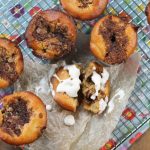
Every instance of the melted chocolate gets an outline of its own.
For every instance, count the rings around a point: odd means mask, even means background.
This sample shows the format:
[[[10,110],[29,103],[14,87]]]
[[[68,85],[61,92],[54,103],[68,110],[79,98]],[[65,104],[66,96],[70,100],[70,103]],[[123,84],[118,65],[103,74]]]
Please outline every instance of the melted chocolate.
[[[29,123],[30,117],[30,112],[27,108],[27,102],[20,98],[17,98],[17,99],[10,103],[8,107],[4,108],[4,110],[2,112],[4,116],[3,115],[3,120],[2,127],[5,131],[12,135],[15,134],[18,136],[21,134],[21,128],[27,123]]]
[[[126,26],[125,25],[121,26],[117,24],[118,23],[112,21],[112,17],[111,16],[106,20],[104,21],[103,25],[104,26],[99,29],[100,34],[102,35],[105,40],[105,41],[107,48],[107,53],[105,58],[105,62],[109,63],[110,64],[120,63],[126,60],[127,56],[126,54],[126,50],[128,42],[127,36],[125,34],[125,30]]]
[[[68,28],[65,26],[59,23],[59,20],[51,22],[49,22],[42,17],[38,17],[36,23],[35,21],[36,27],[33,33],[33,37],[39,41],[44,41],[44,40],[49,38],[53,39],[53,42],[49,42],[46,47],[43,47],[43,51],[46,52],[47,49],[56,49],[58,51],[62,51],[60,52],[67,51],[71,51],[73,45],[71,39],[72,38],[68,36]]]
[[[2,47],[0,47],[0,77],[4,79],[9,80],[10,83],[12,83],[16,80],[17,76],[17,74],[15,70],[15,66],[14,57],[15,54],[14,54],[11,56],[10,56],[6,53],[6,49]]]
[[[89,6],[89,5],[93,3],[93,0],[78,0],[80,4],[78,7],[81,8],[85,8]]]

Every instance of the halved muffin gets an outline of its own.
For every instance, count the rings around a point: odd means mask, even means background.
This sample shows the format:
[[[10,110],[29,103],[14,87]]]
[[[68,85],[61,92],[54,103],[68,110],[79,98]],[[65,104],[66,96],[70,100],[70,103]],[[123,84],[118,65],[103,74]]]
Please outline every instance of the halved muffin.
[[[33,142],[40,137],[43,131],[46,127],[47,121],[47,115],[45,106],[40,98],[30,92],[16,92],[16,93],[6,96],[5,97],[1,99],[0,116],[0,139],[9,144],[15,145],[19,145],[28,144]]]
[[[56,73],[52,76],[50,84],[51,85],[52,93],[54,99],[62,108],[75,112],[78,105],[79,105],[80,89],[81,82],[80,78],[81,72],[81,68],[80,66],[75,64],[76,65],[70,65],[58,68],[56,71]]]
[[[83,73],[82,92],[84,97],[83,106],[85,109],[94,113],[99,113],[99,114],[103,112],[106,108],[108,101],[110,90],[109,74],[106,69],[101,66],[101,65],[96,62],[92,62],[88,64],[88,65],[83,72]]]
[[[24,67],[23,57],[20,49],[15,43],[7,39],[1,38],[0,39],[0,88],[5,88],[11,85],[18,79],[22,72]]]

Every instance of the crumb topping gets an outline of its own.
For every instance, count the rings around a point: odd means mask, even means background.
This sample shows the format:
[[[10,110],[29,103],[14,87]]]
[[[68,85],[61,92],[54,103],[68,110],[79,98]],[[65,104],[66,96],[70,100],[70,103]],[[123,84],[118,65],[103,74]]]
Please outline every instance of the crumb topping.
[[[93,3],[93,0],[78,0],[79,4],[79,6],[77,7],[82,8],[86,8]]]
[[[0,47],[0,77],[4,79],[9,80],[10,83],[14,82],[17,78],[18,76],[15,68],[15,64],[14,60],[15,62],[14,58],[15,60],[15,55],[14,53],[10,55],[11,54],[7,54],[7,50],[5,49],[6,48]]]
[[[5,131],[11,135],[15,134],[15,135],[19,136],[21,134],[21,130],[23,126],[27,123],[29,123],[30,119],[30,116],[31,112],[32,111],[28,110],[27,106],[27,102],[25,101],[21,98],[17,98],[12,102],[8,105],[9,106],[3,108],[2,112],[3,116],[3,121],[1,126]]]
[[[120,23],[117,23],[112,20],[112,16],[111,16],[103,22],[103,27],[102,25],[99,29],[99,32],[103,37],[105,40],[107,48],[107,52],[105,58],[105,62],[110,63],[108,64],[113,64],[120,63],[126,60],[127,56],[126,54],[126,50],[128,43],[128,39],[125,33],[126,26],[125,22],[122,26]]]
[[[73,47],[73,43],[71,39],[72,37],[68,35],[68,27],[64,25],[61,24],[59,20],[54,21],[50,22],[49,22],[45,19],[44,18],[39,16],[36,20],[35,25],[36,23],[36,25],[35,29],[33,33],[33,37],[39,41],[43,41],[47,39],[49,39],[46,45],[43,45],[43,51],[46,52],[48,48],[49,49],[53,50],[54,49],[61,53],[68,51],[68,52],[71,51],[72,47]]]

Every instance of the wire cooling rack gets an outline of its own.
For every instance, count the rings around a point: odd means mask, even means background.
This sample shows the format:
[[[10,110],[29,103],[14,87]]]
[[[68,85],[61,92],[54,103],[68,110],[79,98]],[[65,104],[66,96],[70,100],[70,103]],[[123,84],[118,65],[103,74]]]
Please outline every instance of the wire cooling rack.
[[[117,126],[112,135],[111,141],[107,143],[107,147],[109,146],[110,148],[119,149],[121,144],[128,146],[133,143],[134,139],[132,137],[129,142],[128,139],[145,126],[150,119],[150,32],[150,28],[147,23],[146,18],[144,11],[148,0],[110,0],[109,4],[106,11],[105,11],[104,15],[109,14],[117,14],[123,11],[127,12],[133,19],[133,23],[139,27],[138,36],[139,37],[138,42],[138,50],[142,56],[141,66],[139,68],[137,81],[133,92],[126,109],[123,113]],[[9,38],[18,42],[23,52],[24,58],[28,56],[33,60],[40,63],[44,60],[39,59],[32,55],[31,51],[32,50],[28,48],[24,39],[24,33],[29,22],[34,14],[41,10],[44,10],[49,8],[60,7],[58,0],[0,0],[0,36]],[[91,30],[91,27],[95,21],[85,22],[84,23],[76,20],[76,22],[78,29],[87,34],[89,34]],[[149,127],[145,127],[144,130],[145,130]],[[7,92],[10,90],[6,88]]]

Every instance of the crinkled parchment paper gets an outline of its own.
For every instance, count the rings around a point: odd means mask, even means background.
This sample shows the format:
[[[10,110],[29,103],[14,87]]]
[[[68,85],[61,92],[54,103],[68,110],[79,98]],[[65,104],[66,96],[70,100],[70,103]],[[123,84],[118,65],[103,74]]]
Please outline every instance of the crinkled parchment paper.
[[[111,113],[108,113],[109,106],[104,113],[100,115],[95,115],[85,111],[80,107],[76,113],[74,113],[64,110],[57,105],[52,98],[49,85],[49,81],[50,77],[54,72],[55,68],[61,65],[64,61],[60,60],[59,62],[52,62],[49,64],[45,64],[41,65],[37,63],[30,60],[25,59],[25,68],[24,73],[20,79],[15,86],[15,90],[18,91],[26,90],[31,91],[37,94],[43,100],[45,104],[52,104],[52,110],[48,112],[48,122],[46,131],[43,134],[37,141],[30,145],[30,150],[80,150],[97,150],[109,139],[112,132],[116,126],[118,122],[119,118],[127,103],[132,91],[133,90],[137,75],[137,69],[139,65],[140,55],[136,53],[125,63],[117,66],[109,67],[108,69],[110,73],[111,85],[111,90],[110,101],[114,99],[113,101],[114,107]],[[69,56],[63,58],[67,63],[71,63],[72,61],[79,62],[84,64],[94,59],[96,59],[89,53],[88,38],[84,35],[80,34],[79,39],[77,43],[77,50]],[[69,114],[74,115],[76,123],[72,126],[66,126],[64,123],[64,117]],[[124,91],[125,95],[121,98],[117,96],[114,98],[118,90]]]

